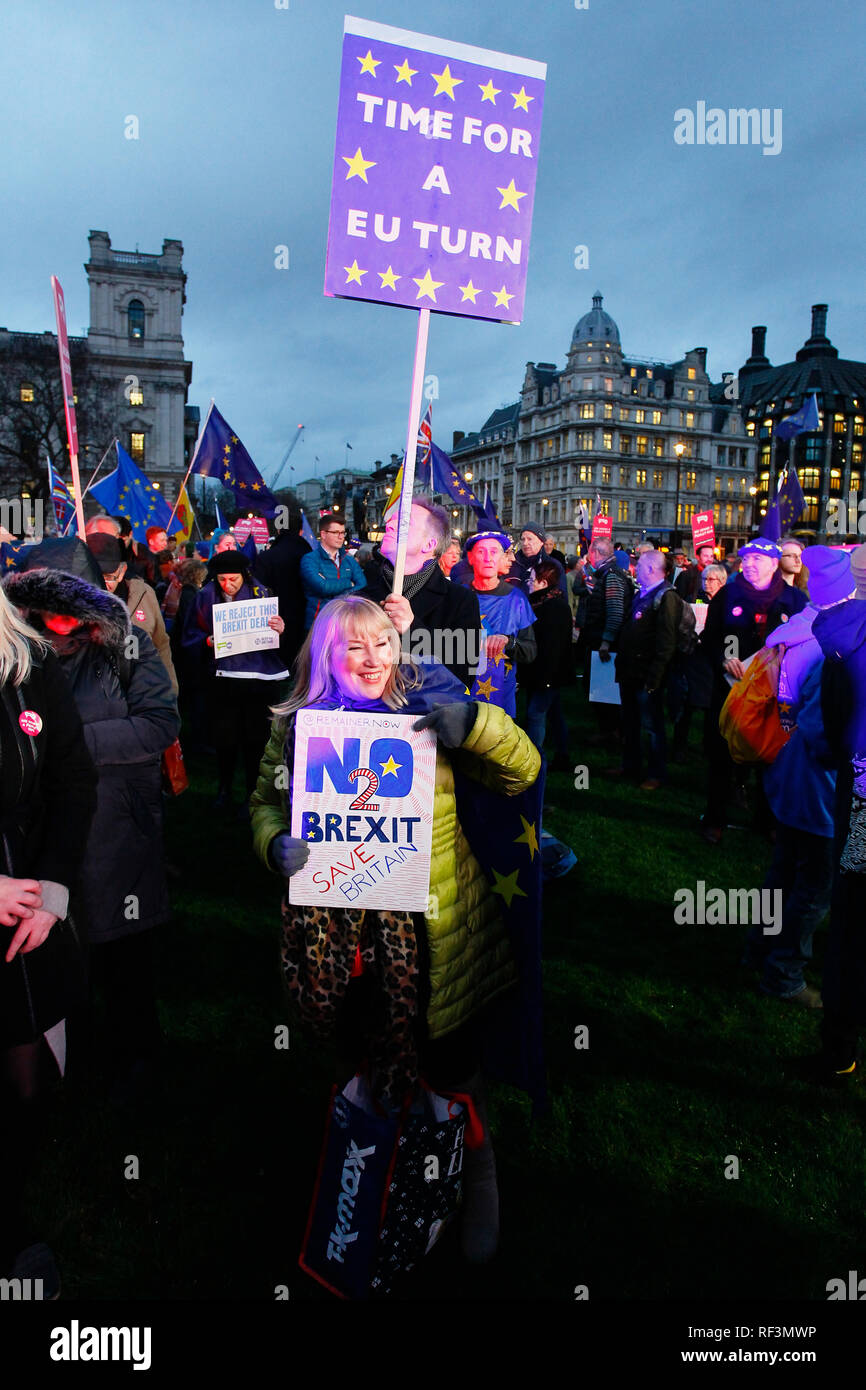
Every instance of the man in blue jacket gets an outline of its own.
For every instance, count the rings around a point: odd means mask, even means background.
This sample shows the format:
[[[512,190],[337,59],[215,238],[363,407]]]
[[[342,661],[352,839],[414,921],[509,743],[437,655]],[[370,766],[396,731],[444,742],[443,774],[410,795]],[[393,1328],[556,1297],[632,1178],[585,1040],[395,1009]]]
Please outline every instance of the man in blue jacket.
[[[346,531],[344,520],[336,514],[328,513],[321,517],[319,523],[319,543],[315,549],[301,559],[300,572],[306,600],[304,631],[309,630],[318,612],[331,599],[349,592],[357,592],[366,588],[366,579],[363,571],[355,559],[344,550]]]

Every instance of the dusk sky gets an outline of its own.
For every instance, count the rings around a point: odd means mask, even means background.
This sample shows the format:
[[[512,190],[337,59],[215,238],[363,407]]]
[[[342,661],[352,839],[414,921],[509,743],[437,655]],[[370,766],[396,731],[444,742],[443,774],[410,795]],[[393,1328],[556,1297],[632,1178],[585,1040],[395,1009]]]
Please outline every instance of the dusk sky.
[[[454,429],[477,430],[491,410],[518,397],[528,359],[564,363],[574,325],[598,290],[619,326],[625,353],[670,361],[703,344],[714,381],[748,357],[752,324],[767,324],[767,354],[773,363],[790,360],[808,335],[812,302],[829,304],[828,333],[842,357],[864,359],[864,99],[860,64],[866,28],[860,7],[834,0],[819,7],[800,0],[736,0],[718,5],[689,0],[593,0],[581,11],[570,0],[395,3],[350,8],[364,18],[548,63],[524,321],[518,328],[433,314],[427,370],[439,378],[433,438],[447,450]],[[269,480],[300,421],[307,430],[292,459],[295,481],[345,464],[366,468],[404,447],[417,315],[412,310],[327,298],[323,291],[344,8],[330,0],[290,0],[286,10],[267,0],[88,0],[84,6],[45,0],[39,6],[4,6],[0,98],[3,144],[0,324],[23,332],[54,328],[49,275],[64,284],[70,333],[82,334],[90,316],[84,264],[89,229],[107,230],[115,249],[159,253],[165,237],[181,240],[188,280],[183,339],[194,372],[188,400],[205,411],[212,396]],[[675,110],[705,107],[781,109],[781,149],[766,155],[760,145],[676,144]],[[275,269],[275,246],[289,246],[290,268]],[[575,246],[588,246],[589,269],[574,268]],[[123,136],[127,116],[138,116],[140,139]]]

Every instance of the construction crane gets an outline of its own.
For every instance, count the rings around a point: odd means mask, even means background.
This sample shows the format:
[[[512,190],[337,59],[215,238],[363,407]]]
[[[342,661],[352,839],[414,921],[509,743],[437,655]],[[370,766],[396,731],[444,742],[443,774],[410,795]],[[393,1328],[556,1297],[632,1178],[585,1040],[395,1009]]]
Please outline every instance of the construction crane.
[[[277,472],[271,485],[271,491],[276,492],[277,488],[277,484],[284,468],[290,457],[294,448],[300,439],[301,435],[305,428],[304,424],[299,424],[286,452],[278,468]]]

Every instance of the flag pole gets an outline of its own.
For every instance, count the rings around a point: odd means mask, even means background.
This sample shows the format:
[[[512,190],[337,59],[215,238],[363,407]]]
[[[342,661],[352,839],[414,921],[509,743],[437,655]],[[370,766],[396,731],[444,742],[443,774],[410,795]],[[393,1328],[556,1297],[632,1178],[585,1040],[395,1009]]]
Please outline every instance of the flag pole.
[[[180,489],[178,491],[177,498],[173,506],[170,517],[165,529],[168,530],[175,516],[180,495],[187,483],[194,466],[199,450],[200,444],[203,437],[211,414],[214,408],[215,402],[214,398],[211,399],[207,415],[199,433],[190,463]]]
[[[402,592],[414,482],[418,435],[430,318],[430,308],[420,308],[418,321],[409,413],[406,450],[403,461],[403,476],[400,496],[397,546],[394,564],[393,594],[400,596]]]
[[[110,443],[96,467],[89,480],[87,485],[82,493],[82,501],[89,491],[107,456],[111,449],[120,441],[115,437]]]

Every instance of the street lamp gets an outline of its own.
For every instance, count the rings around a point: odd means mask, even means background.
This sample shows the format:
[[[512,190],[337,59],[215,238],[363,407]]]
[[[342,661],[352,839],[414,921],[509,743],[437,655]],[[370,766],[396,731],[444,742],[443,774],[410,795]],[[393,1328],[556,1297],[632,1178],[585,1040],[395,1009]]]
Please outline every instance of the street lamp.
[[[678,529],[679,521],[679,500],[681,476],[681,463],[682,457],[685,452],[685,446],[682,442],[678,442],[674,448],[677,459],[675,503],[675,526],[672,532],[672,547],[676,547],[679,543],[679,533]]]
[[[470,471],[466,471],[464,474],[464,480],[470,484],[473,480],[473,473]]]

